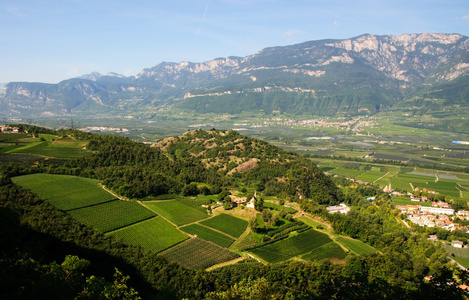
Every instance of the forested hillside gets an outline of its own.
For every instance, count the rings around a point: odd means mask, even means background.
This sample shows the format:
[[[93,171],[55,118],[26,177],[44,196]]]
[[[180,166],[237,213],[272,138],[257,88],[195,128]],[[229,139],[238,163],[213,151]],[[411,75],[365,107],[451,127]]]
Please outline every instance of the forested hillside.
[[[386,194],[376,187],[359,188],[344,181],[334,182],[307,159],[281,150],[261,141],[244,137],[234,131],[190,131],[180,136],[160,141],[152,147],[120,137],[97,135],[71,130],[54,131],[28,126],[20,126],[22,130],[31,132],[17,140],[47,138],[86,141],[86,153],[80,157],[60,158],[46,157],[14,160],[14,154],[2,155],[0,163],[0,299],[97,299],[184,299],[402,299],[465,299],[468,295],[458,286],[467,282],[467,273],[456,268],[449,260],[445,251],[438,245],[428,241],[425,232],[412,233],[398,222],[399,212],[393,207]],[[248,260],[209,272],[199,269],[191,269],[166,261],[163,256],[126,243],[117,238],[80,223],[69,214],[29,191],[14,184],[10,178],[31,173],[65,174],[98,179],[120,197],[141,199],[180,195],[207,194],[225,195],[228,190],[239,190],[248,187],[263,196],[273,195],[301,206],[302,213],[310,213],[325,220],[336,232],[360,239],[379,250],[367,255],[358,255],[349,251],[345,259],[335,262],[328,260],[289,260],[280,263],[264,264]],[[348,216],[327,214],[325,206],[344,201],[353,208]],[[377,196],[373,204],[364,199],[369,195]],[[12,143],[3,150],[20,146]]]

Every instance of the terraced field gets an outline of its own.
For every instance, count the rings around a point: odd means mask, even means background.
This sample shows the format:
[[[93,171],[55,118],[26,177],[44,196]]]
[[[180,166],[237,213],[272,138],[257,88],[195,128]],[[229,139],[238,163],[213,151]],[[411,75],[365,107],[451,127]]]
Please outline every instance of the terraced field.
[[[101,188],[98,184],[98,180],[66,175],[58,175],[38,173],[16,177],[12,179],[14,183],[31,190],[42,198],[46,199],[59,209],[66,210],[70,210],[98,204],[116,199],[116,197]]]
[[[144,202],[145,206],[146,206],[172,222],[178,226],[198,221],[209,217],[206,213],[194,208],[179,201],[175,200],[171,200],[167,201],[160,201]]]
[[[161,256],[170,261],[178,263],[184,267],[196,269],[205,269],[214,265],[235,259],[239,257],[239,255],[213,243],[196,238],[191,238],[191,239],[162,253]]]
[[[129,201],[116,200],[110,202],[69,211],[68,212],[69,214],[80,222],[104,232],[112,231],[156,216],[154,213],[135,202]]]
[[[182,230],[190,234],[195,235],[200,238],[205,240],[210,241],[218,245],[223,247],[227,247],[231,245],[234,241],[234,239],[223,234],[206,227],[196,224],[192,224],[180,228]]]
[[[225,214],[221,214],[214,217],[200,222],[200,223],[204,225],[215,229],[225,233],[233,237],[237,237],[243,233],[247,226],[248,222],[244,220]]]
[[[302,259],[313,261],[315,260],[330,259],[345,259],[345,258],[347,254],[339,245],[334,242],[330,242],[328,243],[323,245],[317,248],[316,248],[309,253],[305,255],[302,256]]]
[[[349,249],[359,254],[360,255],[365,255],[373,253],[377,251],[376,249],[358,240],[353,239],[344,237],[337,237],[336,240],[343,245]]]
[[[126,227],[109,233],[111,235],[122,238],[125,243],[139,246],[146,250],[158,253],[173,246],[183,241],[189,237],[178,230],[164,219],[158,216]]]
[[[299,255],[305,254],[332,241],[329,236],[313,229],[312,229],[299,234],[272,244],[250,250],[253,254],[270,263],[274,263],[290,259]]]

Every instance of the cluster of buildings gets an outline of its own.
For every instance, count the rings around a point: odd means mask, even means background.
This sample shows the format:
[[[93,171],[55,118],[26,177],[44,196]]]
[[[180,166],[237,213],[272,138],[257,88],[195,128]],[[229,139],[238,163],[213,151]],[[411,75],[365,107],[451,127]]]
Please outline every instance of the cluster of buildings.
[[[456,212],[445,202],[440,201],[438,202],[433,202],[431,207],[418,205],[397,205],[396,208],[400,210],[402,214],[406,215],[409,221],[420,226],[437,227],[452,231],[458,229],[469,233],[469,228],[461,225],[454,221],[461,220],[469,220],[469,211],[460,211]]]
[[[21,130],[17,127],[4,126],[0,126],[0,132],[3,133],[21,133]]]
[[[117,132],[128,133],[129,131],[128,129],[124,128],[105,127],[84,127],[86,128],[82,128],[78,129],[81,131],[88,132],[99,132],[110,131]]]
[[[310,128],[317,127],[343,129],[355,131],[361,131],[363,127],[372,127],[376,125],[376,122],[373,120],[361,120],[362,117],[353,118],[353,119],[345,121],[329,121],[322,118],[305,120],[284,119],[277,117],[275,118],[264,118],[262,122],[258,124],[253,125],[253,127],[263,127],[276,125],[287,126],[301,126]]]

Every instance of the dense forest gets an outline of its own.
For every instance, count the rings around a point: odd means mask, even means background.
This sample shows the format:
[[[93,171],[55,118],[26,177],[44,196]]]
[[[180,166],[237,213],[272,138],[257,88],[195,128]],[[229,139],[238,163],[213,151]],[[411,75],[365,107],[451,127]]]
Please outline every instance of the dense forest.
[[[92,155],[74,159],[50,159],[33,162],[1,162],[0,187],[0,293],[1,299],[184,299],[383,299],[465,299],[469,295],[458,286],[466,282],[468,273],[454,266],[440,246],[429,241],[425,232],[412,232],[398,222],[399,214],[386,195],[374,186],[355,188],[338,179],[335,183],[306,158],[280,150],[264,142],[247,138],[233,131],[192,131],[180,136],[164,140],[152,147],[120,137],[90,134],[72,130],[49,131],[45,129],[23,126],[23,130],[36,134],[47,133],[86,141]],[[349,254],[343,263],[332,263],[326,260],[312,262],[295,261],[266,265],[249,261],[217,269],[211,272],[188,269],[167,261],[156,254],[147,252],[79,223],[68,214],[56,208],[30,191],[12,184],[11,177],[38,172],[74,175],[99,179],[110,189],[123,196],[133,198],[171,194],[183,194],[196,183],[202,183],[211,188],[194,192],[215,194],[244,185],[254,186],[259,193],[276,195],[299,202],[304,211],[320,216],[329,222],[335,231],[364,241],[378,249],[374,254],[359,256]],[[324,206],[344,202],[353,207],[348,215],[328,214]],[[370,203],[363,199],[369,195],[376,195],[376,203]]]

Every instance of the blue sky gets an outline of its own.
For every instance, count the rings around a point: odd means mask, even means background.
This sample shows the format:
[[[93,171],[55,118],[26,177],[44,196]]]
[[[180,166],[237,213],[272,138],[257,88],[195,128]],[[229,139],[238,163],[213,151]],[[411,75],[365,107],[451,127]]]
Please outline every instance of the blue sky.
[[[130,1],[116,0],[1,0],[0,5],[0,83],[15,81],[34,81],[54,83],[70,78],[97,71],[101,73],[115,72],[129,76],[165,61],[178,62],[183,61],[202,62],[219,57],[251,55],[266,47],[287,45],[328,38],[341,39],[357,36],[364,33],[397,35],[405,33],[439,32],[446,33],[458,33],[469,36],[469,0],[357,0],[195,0],[174,0],[168,1],[134,0]]]

